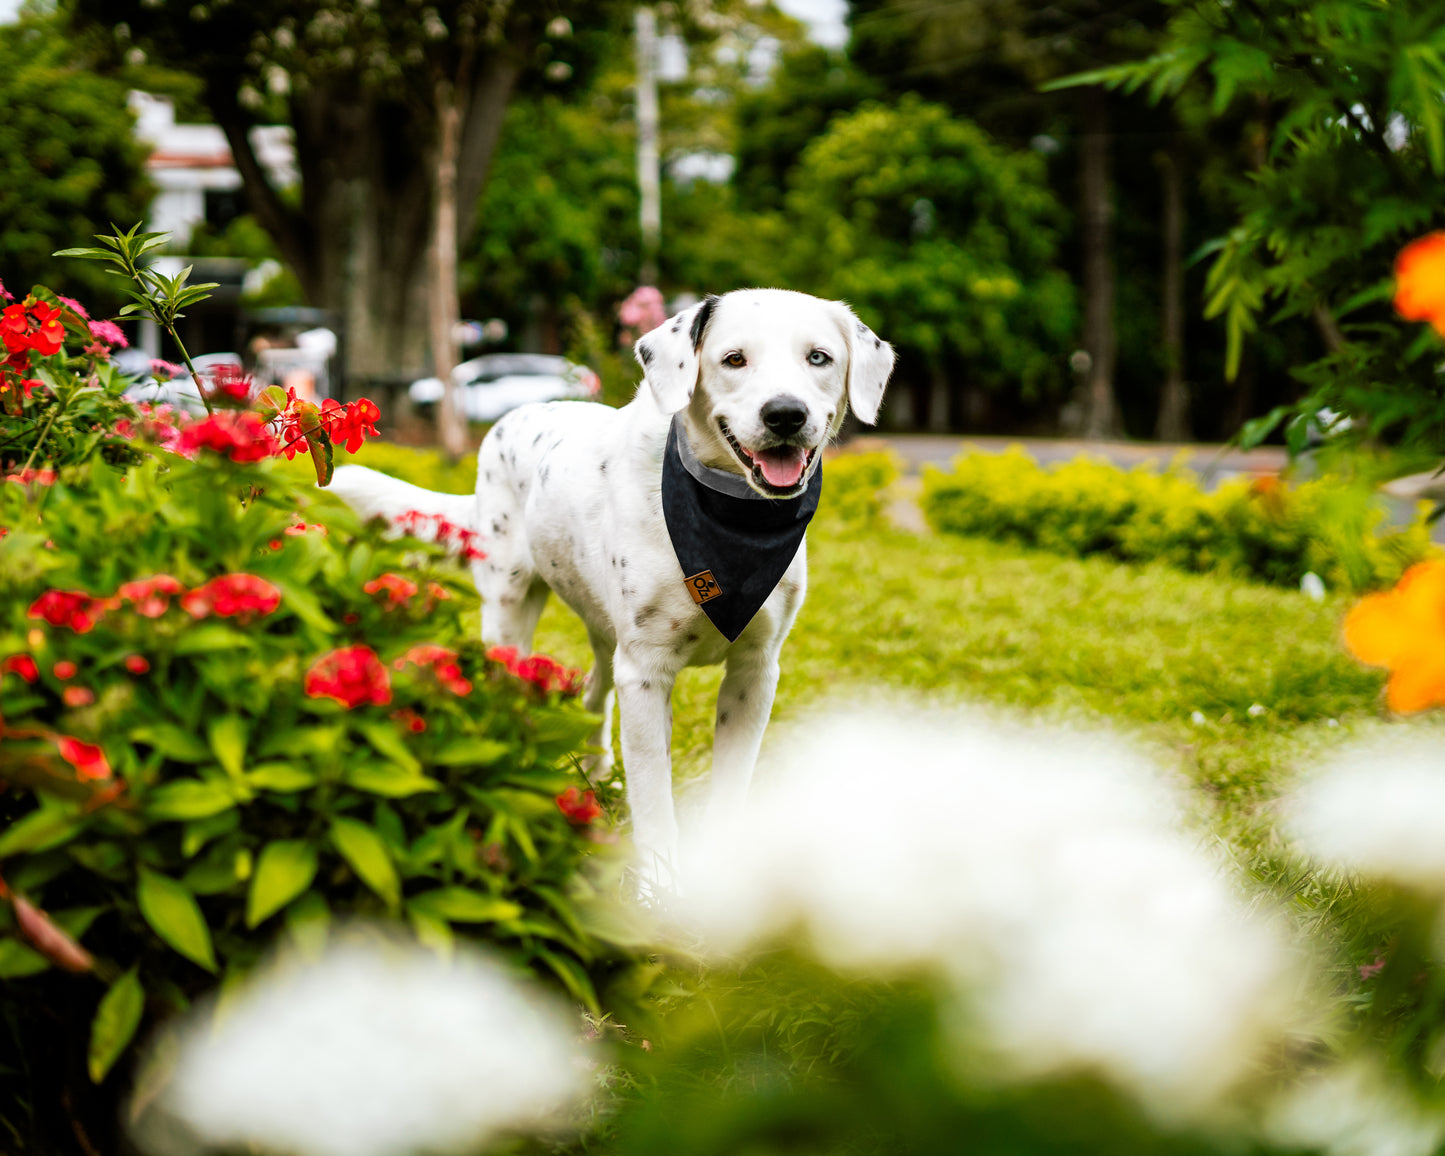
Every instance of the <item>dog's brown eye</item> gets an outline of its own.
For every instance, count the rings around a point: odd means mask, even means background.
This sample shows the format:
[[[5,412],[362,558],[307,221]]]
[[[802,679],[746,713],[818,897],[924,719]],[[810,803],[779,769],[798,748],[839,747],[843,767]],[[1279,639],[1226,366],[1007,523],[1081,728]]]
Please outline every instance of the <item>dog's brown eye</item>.
[[[734,368],[742,368],[746,363],[746,359],[742,353],[738,351],[733,351],[726,355],[723,359],[724,364]]]

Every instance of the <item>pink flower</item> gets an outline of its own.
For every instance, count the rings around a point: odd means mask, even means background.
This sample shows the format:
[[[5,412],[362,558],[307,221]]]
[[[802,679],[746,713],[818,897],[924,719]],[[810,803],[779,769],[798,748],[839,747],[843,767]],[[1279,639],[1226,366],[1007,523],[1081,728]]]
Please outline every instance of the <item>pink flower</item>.
[[[97,341],[116,348],[128,348],[129,343],[122,329],[112,321],[101,319],[88,321],[88,327],[90,332]],[[155,373],[155,365],[164,363],[152,362],[152,373]]]
[[[662,293],[657,288],[650,286],[639,286],[620,304],[618,316],[621,324],[640,333],[647,333],[666,322],[666,310]]]
[[[57,294],[57,299],[65,306],[77,314],[83,319],[89,320],[89,315],[87,310],[78,302],[73,299],[63,296]]]
[[[62,698],[66,706],[73,708],[92,704],[95,699],[94,693],[88,688],[78,686],[66,687],[62,694]]]
[[[151,375],[161,380],[169,380],[186,374],[185,367],[159,359],[152,359],[149,368]]]

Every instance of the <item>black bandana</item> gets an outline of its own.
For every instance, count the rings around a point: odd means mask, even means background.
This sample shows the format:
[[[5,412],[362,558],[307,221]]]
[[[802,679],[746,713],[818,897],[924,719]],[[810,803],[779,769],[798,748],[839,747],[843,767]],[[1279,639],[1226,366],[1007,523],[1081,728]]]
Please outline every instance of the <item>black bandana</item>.
[[[663,459],[661,494],[666,526],[689,593],[713,624],[730,641],[735,641],[768,598],[792,562],[819,501],[822,487],[821,469],[815,465],[802,493],[792,498],[767,498],[753,490],[742,476],[702,465],[693,455],[678,414],[672,422]]]

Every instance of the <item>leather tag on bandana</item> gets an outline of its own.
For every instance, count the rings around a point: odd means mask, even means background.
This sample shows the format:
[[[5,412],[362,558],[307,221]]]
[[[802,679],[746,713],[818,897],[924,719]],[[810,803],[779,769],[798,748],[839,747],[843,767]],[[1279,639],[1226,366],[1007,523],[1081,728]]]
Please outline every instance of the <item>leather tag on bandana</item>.
[[[688,590],[695,603],[699,605],[719,596],[723,593],[719,585],[714,578],[710,569],[684,579]]]

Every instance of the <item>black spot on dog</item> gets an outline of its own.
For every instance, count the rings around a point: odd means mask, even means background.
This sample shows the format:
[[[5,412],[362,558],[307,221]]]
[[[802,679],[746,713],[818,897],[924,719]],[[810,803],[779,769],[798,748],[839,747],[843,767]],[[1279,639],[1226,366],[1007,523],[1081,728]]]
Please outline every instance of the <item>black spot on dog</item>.
[[[674,633],[680,629],[682,625],[680,619],[672,619],[670,622],[670,630]]]
[[[628,560],[624,557],[620,560],[620,564],[622,568],[626,568],[628,564]]]
[[[683,369],[685,366],[685,362],[680,362],[679,361],[678,366],[679,369]]]
[[[680,322],[673,326],[671,331],[675,333],[679,331],[681,327]]]
[[[686,641],[690,643],[696,642],[699,637],[697,633],[693,632],[689,632],[686,636]]]
[[[738,694],[738,699],[739,703],[745,702],[747,698],[747,692],[744,690],[740,690]]]
[[[706,329],[719,298],[715,295],[708,295],[698,308],[691,325],[690,332],[690,337],[695,351],[700,351]]]
[[[868,332],[867,326],[860,321],[856,325],[858,335],[866,335]]]
[[[639,344],[637,349],[639,358],[645,366],[650,366],[653,356],[651,349],[644,345]]]
[[[539,472],[539,482],[544,486],[547,484],[550,471],[550,466],[544,465]]]
[[[634,617],[634,625],[640,627],[653,618],[659,613],[659,607],[654,604],[649,604],[637,613]]]
[[[555,559],[550,562],[552,568],[558,568],[558,563]]]
[[[618,560],[616,556],[611,556],[610,563],[615,569],[618,565]]]
[[[511,570],[509,576],[515,578],[519,576],[522,571],[520,567],[516,567]]]
[[[603,460],[600,464],[599,469],[601,474],[605,475],[607,471],[608,464],[608,460]]]
[[[881,348],[881,339],[875,338],[875,348]]]
[[[719,725],[726,725],[729,719],[729,713],[726,711],[720,711],[718,715],[718,721]]]
[[[502,535],[504,532],[499,521],[494,519],[492,523],[492,530],[495,535]]]
[[[646,691],[651,689],[651,685],[650,681],[644,680],[641,684],[641,689]]]
[[[489,484],[492,480],[492,473],[489,471],[484,471],[484,480]]]
[[[543,436],[543,433],[539,431],[534,438],[532,444],[534,448],[540,441]]]

